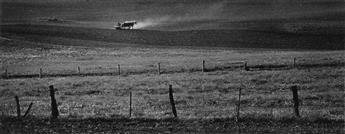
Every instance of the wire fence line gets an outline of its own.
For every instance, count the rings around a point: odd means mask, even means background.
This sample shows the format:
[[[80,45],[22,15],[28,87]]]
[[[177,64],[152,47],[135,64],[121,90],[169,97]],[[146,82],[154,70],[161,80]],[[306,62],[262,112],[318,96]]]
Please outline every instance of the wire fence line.
[[[341,61],[320,62],[310,63],[308,60],[300,58],[293,58],[290,63],[281,64],[271,63],[253,64],[249,64],[248,61],[232,61],[219,64],[211,62],[212,61],[202,60],[199,62],[200,66],[198,67],[196,66],[182,67],[170,64],[166,64],[159,62],[155,65],[150,64],[143,67],[135,67],[123,64],[124,65],[118,64],[113,66],[115,67],[107,68],[98,67],[101,69],[96,69],[92,70],[83,68],[83,66],[76,66],[74,70],[66,70],[57,72],[53,71],[43,68],[38,68],[38,71],[33,71],[34,73],[21,74],[9,72],[6,67],[4,71],[1,76],[2,79],[30,78],[55,77],[85,76],[113,76],[145,74],[147,73],[156,74],[168,74],[188,72],[209,72],[223,70],[230,70],[241,69],[247,71],[270,70],[284,70],[297,68],[298,69],[318,67],[324,67],[345,66],[345,62]],[[193,63],[196,65],[198,63]]]
[[[121,112],[113,113],[127,118],[134,118],[138,117],[138,112],[142,116],[151,116],[144,112],[150,111],[153,114],[169,114],[167,115],[174,118],[185,117],[181,112],[195,112],[195,109],[203,109],[211,106],[214,107],[223,107],[226,109],[213,109],[216,110],[224,110],[228,112],[219,112],[218,114],[225,114],[221,117],[233,117],[236,121],[240,121],[242,117],[251,114],[259,113],[258,116],[280,116],[282,113],[297,117],[298,118],[308,116],[308,109],[309,111],[317,107],[326,108],[323,106],[318,106],[302,103],[308,99],[300,96],[301,88],[295,85],[288,87],[289,91],[284,91],[284,94],[287,100],[272,100],[268,99],[262,101],[267,101],[267,103],[275,103],[274,105],[262,106],[253,106],[254,102],[248,101],[248,96],[242,93],[247,89],[238,88],[237,93],[236,91],[231,95],[234,99],[230,100],[222,100],[221,97],[214,100],[208,104],[201,103],[190,106],[186,105],[185,99],[181,100],[181,96],[175,94],[173,85],[169,85],[166,89],[168,91],[167,95],[160,96],[164,98],[164,101],[155,99],[155,95],[149,95],[152,101],[133,101],[133,98],[145,98],[145,96],[137,94],[130,90],[127,95],[121,96],[129,99],[122,100],[120,105],[117,107],[124,107]],[[39,109],[42,113],[42,110],[46,112],[50,111],[50,116],[54,119],[59,117],[61,112],[65,115],[68,113],[78,114],[78,110],[81,110],[85,107],[81,104],[71,109],[66,109],[62,107],[64,103],[70,103],[68,102],[61,102],[60,97],[56,98],[55,96],[58,91],[52,84],[49,88],[50,97],[46,96],[46,101],[50,100],[50,102],[46,104],[43,109]],[[20,106],[20,102],[18,96],[14,96],[16,103],[6,105],[12,105],[6,110],[1,110],[2,115],[16,116],[16,113],[18,118],[24,118],[29,114],[30,110],[34,111],[43,106],[41,104],[35,104],[40,106],[38,106],[31,108],[37,101],[31,101],[29,107],[27,107],[28,100],[23,100],[26,105]],[[113,109],[110,107],[96,107],[92,110],[97,111],[97,109]],[[24,109],[26,106],[27,108],[24,116],[21,115],[20,109]],[[227,105],[220,104],[219,100],[224,101]],[[283,106],[279,106],[282,102],[280,101],[285,101]],[[213,113],[207,112],[205,116]],[[151,103],[146,105],[142,105],[145,103]],[[100,115],[103,111],[98,111]],[[194,101],[193,99],[188,101]],[[125,114],[127,110],[128,114]],[[199,114],[198,112],[193,114]],[[105,114],[110,114],[108,113],[102,113]]]
[[[167,74],[183,72],[208,72],[220,70],[226,70],[239,69],[247,71],[265,70],[280,69],[299,69],[317,67],[322,67],[345,66],[344,62],[323,62],[319,63],[301,62],[302,61],[307,61],[303,59],[298,60],[295,58],[293,58],[291,64],[278,64],[248,65],[248,62],[244,61],[229,62],[225,64],[228,66],[213,66],[208,64],[207,60],[200,61],[200,66],[192,68],[188,70],[175,70],[167,70],[170,68],[161,63],[157,63],[156,65],[152,65],[153,68],[142,71],[137,71],[129,72],[132,70],[127,70],[125,66],[117,65],[117,71],[112,72],[94,73],[83,73],[83,67],[77,66],[75,73],[63,74],[54,74],[44,73],[44,69],[39,69],[39,74],[25,75],[14,75],[16,74],[9,75],[6,68],[5,72],[2,76],[3,79],[19,78],[48,77],[55,77],[78,76],[89,76],[120,75],[118,76],[125,75],[147,73],[153,73],[159,75],[163,74]],[[244,113],[243,109],[266,109],[266,113],[268,110],[271,114],[278,110],[276,109],[287,109],[297,117],[304,115],[298,110],[311,107],[320,107],[313,104],[312,105],[308,104],[308,99],[299,97],[298,95],[298,91],[300,87],[292,86],[290,87],[291,93],[288,91],[283,92],[284,95],[289,96],[289,101],[283,100],[268,100],[273,102],[279,104],[284,103],[289,103],[282,106],[271,105],[273,106],[254,106],[256,105],[246,99],[246,95],[240,94],[246,91],[246,89],[235,89],[239,90],[237,94],[233,94],[233,100],[231,100],[232,106],[230,106],[236,108],[232,110],[233,115],[238,119],[240,119],[241,113]],[[174,117],[178,117],[179,105],[184,102],[175,101],[173,93],[175,89],[172,87],[175,85],[169,85],[169,93],[169,97],[166,101],[171,103],[172,111]],[[137,97],[145,97],[143,96],[136,96],[135,92],[130,91],[128,97],[129,95],[129,118],[133,115],[135,110],[134,108],[136,104],[132,101],[132,98]],[[51,84],[50,90],[52,100],[51,109],[54,114],[53,117],[57,119],[58,114],[57,110],[58,104],[53,104],[54,100],[58,102],[55,98],[55,91]],[[219,102],[209,102],[213,105],[217,107]],[[32,105],[32,103],[25,114],[26,116],[30,111]],[[303,99],[307,99],[305,104]],[[19,113],[18,118],[22,117]],[[198,107],[202,108],[203,104]],[[170,105],[167,103],[163,105]],[[321,107],[325,107],[322,104]]]

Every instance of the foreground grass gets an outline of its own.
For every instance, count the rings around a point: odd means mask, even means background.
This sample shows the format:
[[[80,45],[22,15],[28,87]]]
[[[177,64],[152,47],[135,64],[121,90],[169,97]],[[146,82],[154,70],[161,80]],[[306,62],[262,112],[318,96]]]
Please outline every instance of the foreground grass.
[[[31,114],[39,116],[49,116],[50,106],[48,85],[53,85],[58,89],[57,94],[61,115],[74,118],[123,116],[128,115],[129,96],[129,92],[133,92],[134,117],[157,118],[171,117],[168,95],[168,84],[173,85],[178,113],[180,117],[187,118],[208,118],[231,117],[234,115],[235,107],[237,100],[238,89],[242,87],[243,91],[242,98],[243,114],[270,115],[280,117],[288,116],[292,114],[292,100],[291,92],[289,88],[292,84],[300,86],[300,98],[302,102],[301,112],[302,116],[326,116],[330,118],[343,118],[344,103],[343,96],[344,67],[338,68],[320,68],[308,70],[250,71],[252,72],[236,71],[220,71],[204,73],[184,73],[156,75],[148,74],[125,76],[80,77],[19,79],[7,80],[1,81],[1,106],[4,112],[11,115],[15,114],[15,105],[13,95],[19,95],[24,108],[32,101],[35,103]]]
[[[21,120],[11,117],[2,117],[1,120],[3,123],[0,127],[0,132],[5,133],[241,133],[245,134],[254,133],[344,133],[343,125],[345,121],[341,120],[332,120],[321,118],[311,120],[308,118],[285,118],[277,120],[278,119],[263,117],[244,117],[239,122],[235,122],[234,118],[223,118],[201,119],[173,119],[169,118],[161,119],[155,119],[139,118],[131,119],[119,117],[117,118],[95,118],[77,119],[63,118],[56,120],[52,120],[44,118],[29,117]]]

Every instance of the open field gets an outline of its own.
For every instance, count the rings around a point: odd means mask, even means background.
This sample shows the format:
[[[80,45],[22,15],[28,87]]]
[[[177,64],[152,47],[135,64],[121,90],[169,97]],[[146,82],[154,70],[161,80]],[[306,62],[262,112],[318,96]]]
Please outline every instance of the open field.
[[[302,68],[316,66],[344,66],[344,58],[343,51],[313,51],[305,50],[293,51],[266,49],[254,49],[243,48],[239,49],[215,47],[181,47],[177,48],[174,46],[169,47],[165,46],[156,46],[141,44],[117,43],[112,43],[100,41],[93,41],[77,39],[49,37],[46,41],[56,44],[44,43],[36,43],[39,42],[45,42],[43,36],[41,40],[27,41],[21,41],[23,36],[18,36],[12,40],[2,40],[1,53],[2,51],[1,60],[3,64],[1,71],[4,72],[6,68],[9,75],[23,75],[38,74],[39,68],[43,69],[44,73],[49,74],[66,74],[77,73],[77,67],[81,67],[81,73],[117,73],[117,65],[120,64],[122,74],[142,73],[149,72],[155,72],[157,67],[157,63],[161,63],[162,73],[187,72],[200,71],[202,59],[206,61],[206,69],[213,70],[231,69],[233,62],[246,61],[251,68],[255,69],[260,69],[264,67],[270,68],[279,67],[291,67],[293,64],[293,58],[296,58],[296,66]]]
[[[48,132],[46,131],[65,132],[77,131],[82,132],[95,130],[94,125],[103,124],[97,131],[130,131],[134,133],[146,132],[162,132],[166,131],[185,132],[231,132],[239,131],[234,123],[235,109],[237,101],[238,88],[242,88],[241,116],[245,120],[241,126],[245,134],[252,131],[265,132],[280,132],[275,127],[287,132],[301,131],[310,132],[316,132],[317,128],[325,132],[336,133],[343,131],[344,105],[344,51],[315,51],[305,50],[295,51],[264,49],[240,49],[218,48],[207,49],[203,47],[162,47],[70,39],[76,46],[32,42],[17,39],[2,39],[1,59],[3,64],[2,73],[6,67],[10,75],[19,74],[30,74],[37,73],[39,68],[43,68],[46,73],[67,74],[77,72],[76,67],[80,66],[83,72],[115,72],[114,76],[66,77],[28,78],[20,79],[0,79],[1,102],[0,107],[2,114],[16,116],[14,96],[19,95],[23,111],[32,101],[34,104],[28,122],[34,121],[40,124],[45,129],[26,129],[22,131]],[[49,125],[49,120],[35,119],[50,117],[49,84],[58,89],[57,96],[61,118],[61,122],[70,122],[71,126],[91,125],[86,129],[80,129],[64,126],[57,122]],[[293,85],[298,85],[302,105],[300,108],[302,119],[293,118],[292,103],[292,94],[289,88]],[[179,120],[175,121],[166,118],[172,117],[168,96],[168,84],[173,85]],[[266,65],[268,69],[245,71],[240,68],[231,68],[231,62],[247,61],[249,66]],[[133,108],[132,119],[128,119],[129,92],[133,92]],[[205,60],[207,69],[215,69],[204,73],[200,72],[201,60]],[[298,66],[309,65],[315,65],[310,67],[291,68],[292,60],[296,57]],[[5,117],[5,121],[12,120],[10,131],[15,131],[16,119]],[[124,122],[116,125],[118,129],[109,130],[110,122]],[[159,61],[161,65],[162,75],[156,75],[156,65]],[[286,65],[286,68],[269,69],[269,65]],[[117,64],[121,64],[122,76],[116,75]],[[135,126],[122,127],[118,125],[142,122]],[[305,129],[289,130],[296,123]],[[274,127],[259,126],[254,123],[265,122]],[[89,118],[95,118],[100,122],[95,124],[91,123]],[[225,126],[212,130],[213,126]],[[57,129],[60,127],[67,127],[64,131]],[[323,122],[332,122],[332,127]],[[321,66],[329,63],[335,66]],[[59,38],[60,43],[67,40]],[[188,126],[200,126],[204,127],[185,127]],[[248,129],[251,124],[254,129]],[[175,126],[170,130],[168,126]]]
[[[14,35],[21,35],[24,39],[37,42],[55,43],[68,45],[74,43],[72,39],[123,43],[140,44],[158,46],[187,46],[210,47],[250,48],[268,48],[291,49],[305,49],[328,50],[335,50],[344,49],[344,32],[331,34],[327,33],[294,33],[275,31],[238,30],[203,30],[181,31],[163,31],[141,30],[118,30],[91,28],[65,27],[38,25],[3,25],[1,29],[2,36],[6,37],[10,37]],[[67,38],[70,40],[59,40],[56,38]]]
[[[235,0],[231,1],[215,0],[101,0],[2,0],[1,5],[0,44],[0,122],[0,133],[344,133],[345,104],[344,83],[345,73],[344,28],[344,1],[340,0],[292,0],[288,1],[264,0]],[[60,115],[58,119],[51,121],[51,105],[48,85],[54,85]],[[137,20],[138,24],[135,30],[115,30],[111,29],[115,21]],[[294,116],[291,86],[298,86],[301,118]],[[33,106],[27,118],[16,119],[16,105],[14,96],[19,96],[22,114],[32,101]],[[169,97],[169,84],[173,88],[178,118],[173,118]],[[239,89],[242,89],[240,116],[239,122],[235,121]],[[133,93],[133,115],[129,118],[129,92]],[[201,71],[202,60],[205,60],[205,72]],[[43,78],[37,78],[41,67],[43,71]],[[160,63],[161,74],[157,74],[157,63]],[[248,70],[243,69],[243,62],[247,62]],[[118,65],[121,65],[121,75],[118,75]],[[80,67],[80,76],[76,68]],[[294,57],[297,61],[294,67]],[[5,77],[6,70],[9,78]]]

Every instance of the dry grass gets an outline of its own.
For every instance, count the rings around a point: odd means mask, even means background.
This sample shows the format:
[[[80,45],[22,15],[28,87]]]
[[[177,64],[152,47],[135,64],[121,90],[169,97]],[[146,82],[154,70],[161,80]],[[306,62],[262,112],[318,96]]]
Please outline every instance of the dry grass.
[[[179,121],[177,126],[182,129],[198,132],[212,128],[218,128],[223,131],[234,132],[218,126],[226,126],[227,119],[233,121],[237,100],[238,89],[242,87],[241,116],[245,122],[250,120],[260,122],[272,120],[274,124],[298,122],[293,116],[292,105],[292,94],[289,88],[292,85],[298,85],[301,103],[300,109],[303,120],[312,124],[324,120],[332,122],[342,121],[344,117],[344,67],[341,62],[344,58],[343,51],[292,51],[246,50],[214,49],[209,50],[202,48],[182,48],[178,49],[169,47],[161,48],[117,47],[106,48],[98,47],[56,46],[48,44],[30,44],[31,42],[19,41],[23,45],[15,46],[3,46],[1,58],[2,69],[7,68],[10,74],[23,74],[38,73],[31,71],[42,67],[50,73],[65,73],[76,72],[76,66],[82,66],[82,71],[105,72],[116,69],[116,64],[121,63],[124,74],[130,71],[147,72],[139,74],[116,76],[56,77],[17,79],[0,79],[0,107],[2,116],[16,116],[14,96],[19,95],[23,112],[32,101],[34,103],[30,115],[34,118],[48,118],[50,114],[50,102],[48,86],[53,85],[58,90],[56,96],[61,117],[64,121],[73,123],[72,119],[81,119],[87,122],[91,118],[102,119],[127,118],[129,109],[129,92],[133,92],[133,120],[129,120],[122,123],[132,123],[142,119],[151,119],[158,120],[172,117],[168,94],[168,84],[173,85],[176,107],[179,118],[187,121]],[[228,69],[229,63],[243,60],[248,61],[249,65],[268,65],[281,64],[290,65],[293,57],[304,57],[297,63],[302,64],[339,63],[339,66],[316,66],[312,68],[286,69],[246,71],[239,69]],[[206,68],[212,68],[219,67],[220,69],[203,73],[199,71],[178,71],[185,69],[199,70],[202,59],[207,61]],[[159,120],[136,126],[139,132],[148,128],[152,124],[163,124]],[[35,130],[45,132],[50,131],[61,132],[56,125],[42,125],[47,128]],[[172,72],[159,75],[154,72],[157,61],[161,63],[162,72]],[[195,120],[202,119],[201,124],[209,124],[200,128],[195,126]],[[163,131],[168,127],[157,127],[152,130]],[[218,119],[223,123],[217,122],[208,123],[210,119]],[[44,49],[35,47],[35,45],[44,45]],[[107,127],[102,127],[103,132],[109,131]],[[9,123],[7,117],[3,121]],[[191,125],[196,127],[184,128]],[[15,126],[16,121],[11,121]],[[123,128],[122,131],[130,128]],[[35,55],[31,57],[26,55]],[[279,128],[285,128],[278,125]]]
[[[341,65],[337,67],[319,67],[307,69],[273,70],[262,71],[218,70],[204,73],[198,72],[180,72],[158,75],[151,73],[117,76],[76,77],[19,79],[1,80],[1,108],[4,113],[10,115],[15,115],[14,95],[19,95],[24,108],[32,101],[35,103],[32,111],[32,115],[43,116],[49,116],[49,102],[48,85],[53,85],[58,89],[57,96],[60,111],[62,116],[77,118],[125,116],[128,114],[128,95],[130,91],[134,93],[134,117],[157,118],[171,117],[169,102],[167,96],[169,84],[173,85],[179,117],[184,118],[208,118],[233,117],[238,88],[243,88],[242,114],[264,115],[268,114],[277,118],[291,116],[292,112],[290,108],[292,105],[289,87],[297,84],[300,88],[300,97],[302,101],[302,116],[309,117],[321,111],[322,115],[340,119],[345,116],[338,111],[344,110],[343,105],[344,69]],[[116,70],[116,65],[121,63],[123,72],[130,71],[154,71],[156,62],[160,62],[163,72],[185,69],[200,69],[200,63],[204,59],[208,68],[221,67],[226,67],[232,62],[246,60],[250,65],[271,64],[291,64],[292,57],[304,57],[297,63],[304,64],[328,62],[326,63],[339,62],[344,58],[342,51],[292,51],[230,50],[216,49],[208,50],[201,48],[194,49],[184,48],[177,49],[171,48],[136,48],[129,47],[109,48],[48,46],[47,49],[41,50],[34,47],[20,46],[21,49],[3,48],[2,58],[3,68],[7,67],[10,74],[34,73],[31,71],[41,67],[50,72],[57,73],[67,73],[76,71],[76,66],[82,66],[82,71],[93,71],[98,72]],[[27,57],[31,53],[35,58]]]
[[[117,65],[121,64],[121,70],[124,74],[134,72],[152,72],[156,70],[156,64],[160,61],[163,72],[175,72],[193,70],[201,70],[201,60],[206,60],[206,68],[210,69],[219,68],[225,68],[231,66],[231,63],[241,61],[247,61],[249,66],[272,65],[292,65],[293,58],[297,58],[297,64],[311,64],[315,63],[322,64],[343,63],[344,56],[342,51],[287,51],[244,49],[239,49],[235,50],[231,49],[216,48],[212,49],[198,48],[182,48],[164,47],[160,48],[147,46],[137,47],[131,47],[132,45],[128,44],[99,42],[95,41],[90,41],[66,39],[62,42],[72,42],[78,45],[87,44],[82,46],[97,46],[95,47],[65,46],[60,46],[44,43],[36,43],[25,41],[12,40],[8,41],[2,41],[1,58],[2,67],[0,71],[4,72],[7,68],[9,75],[26,74],[38,74],[39,68],[43,68],[43,73],[56,74],[60,74],[77,73],[77,67],[80,66],[83,73],[117,72]]]

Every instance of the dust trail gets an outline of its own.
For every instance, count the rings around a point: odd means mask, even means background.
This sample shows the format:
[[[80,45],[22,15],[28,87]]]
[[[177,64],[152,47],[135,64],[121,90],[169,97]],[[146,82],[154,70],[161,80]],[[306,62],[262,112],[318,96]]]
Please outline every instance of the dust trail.
[[[215,19],[217,16],[221,15],[226,3],[227,2],[220,2],[218,3],[212,4],[212,5],[205,8],[201,7],[199,8],[201,9],[190,9],[192,10],[186,12],[185,15],[170,15],[155,17],[146,18],[137,22],[137,25],[134,26],[135,29],[140,29],[149,27],[153,27],[157,26],[162,25],[177,23],[192,21],[203,20]]]
[[[172,19],[172,17],[168,16],[163,16],[165,17],[151,18],[147,18],[141,21],[139,21],[138,20],[137,25],[134,26],[135,29],[140,29],[148,27],[153,27],[159,25],[163,23],[165,23]]]

